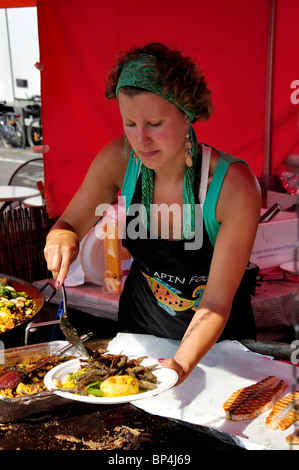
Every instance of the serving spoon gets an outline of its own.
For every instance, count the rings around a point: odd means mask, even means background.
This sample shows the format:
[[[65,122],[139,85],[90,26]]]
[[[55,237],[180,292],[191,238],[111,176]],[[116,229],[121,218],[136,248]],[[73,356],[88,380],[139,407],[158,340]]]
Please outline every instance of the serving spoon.
[[[0,389],[13,389],[24,379],[26,375],[28,375],[39,368],[46,364],[56,357],[61,355],[73,347],[73,343],[69,343],[58,351],[57,353],[48,356],[37,364],[27,369],[26,371],[15,368],[10,369],[2,374],[0,377]],[[81,336],[80,341],[84,342],[91,337],[93,333],[91,332]]]
[[[69,321],[68,316],[66,293],[64,284],[62,284],[63,306],[63,314],[61,315],[59,324],[62,331],[68,341],[71,342],[74,347],[85,357],[90,358],[90,355],[87,350],[83,344],[77,331],[71,324]]]

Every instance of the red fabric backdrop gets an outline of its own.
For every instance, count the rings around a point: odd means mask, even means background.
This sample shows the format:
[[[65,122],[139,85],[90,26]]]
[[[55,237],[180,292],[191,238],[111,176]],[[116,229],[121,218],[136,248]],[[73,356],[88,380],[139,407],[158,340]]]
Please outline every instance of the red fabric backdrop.
[[[151,41],[170,42],[197,60],[205,72],[212,94],[215,110],[213,115],[207,123],[195,125],[199,140],[205,142],[248,161],[257,176],[263,174],[268,12],[268,0],[190,0],[186,3],[176,0],[116,0],[109,2],[102,0],[37,0],[40,43],[40,60],[44,67],[41,73],[42,95],[42,112],[44,143],[49,146],[49,152],[44,155],[46,200],[50,218],[59,216],[82,181],[90,163],[102,146],[112,138],[122,133],[122,127],[116,103],[106,102],[104,95],[104,77],[112,67],[118,51]],[[299,5],[297,0],[277,0],[277,16],[274,63],[272,172],[276,171],[280,164],[298,145],[298,104],[291,103],[291,82],[299,79],[298,62],[299,40],[297,32]]]

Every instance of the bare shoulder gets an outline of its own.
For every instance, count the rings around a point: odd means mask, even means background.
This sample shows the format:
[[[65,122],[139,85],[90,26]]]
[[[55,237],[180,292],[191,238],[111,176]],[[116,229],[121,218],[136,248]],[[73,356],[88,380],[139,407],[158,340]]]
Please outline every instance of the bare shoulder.
[[[260,187],[256,178],[249,166],[244,163],[240,162],[236,162],[231,164],[227,172],[224,182],[224,190],[228,196],[236,194],[236,190],[239,194],[247,195],[249,190],[251,196],[256,196],[259,200],[260,196]]]
[[[260,186],[255,176],[249,167],[245,164],[241,162],[236,162],[231,164],[228,170],[223,183],[219,198],[217,210],[217,218],[220,222],[227,214],[231,214],[237,211],[240,215],[245,213],[254,218],[258,218],[260,215],[261,201],[261,191]]]
[[[92,163],[89,172],[95,174],[104,174],[106,178],[112,179],[120,188],[123,181],[127,166],[128,162],[128,156],[125,155],[124,148],[124,137],[120,136],[112,140],[97,154]]]

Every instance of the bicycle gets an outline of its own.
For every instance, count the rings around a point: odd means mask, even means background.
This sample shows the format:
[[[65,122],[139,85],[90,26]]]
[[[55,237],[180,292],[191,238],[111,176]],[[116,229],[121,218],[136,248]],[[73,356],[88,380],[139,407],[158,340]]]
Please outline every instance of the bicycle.
[[[26,137],[24,129],[20,122],[19,123],[20,114],[15,113],[14,111],[5,106],[5,103],[1,103],[0,108],[0,130],[1,140],[4,147],[8,149],[12,147],[25,148],[26,144]]]
[[[24,108],[24,110],[27,116],[30,116],[30,120],[28,121],[27,128],[27,137],[28,143],[30,147],[40,145],[42,144],[42,130],[41,115],[40,96],[34,96],[30,99],[34,102],[39,102],[38,104],[28,105]]]

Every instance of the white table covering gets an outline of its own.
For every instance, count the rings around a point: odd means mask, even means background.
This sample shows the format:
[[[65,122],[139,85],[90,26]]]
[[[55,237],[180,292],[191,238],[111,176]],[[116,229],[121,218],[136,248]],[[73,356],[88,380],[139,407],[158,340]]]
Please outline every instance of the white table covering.
[[[216,344],[194,370],[185,382],[157,396],[150,398],[133,402],[134,406],[152,414],[180,420],[206,428],[224,440],[229,436],[240,446],[250,449],[290,450],[285,438],[295,430],[296,424],[285,431],[275,430],[269,430],[265,425],[265,420],[269,413],[268,411],[251,421],[235,422],[226,420],[222,406],[225,400],[237,389],[250,385],[271,375],[275,375],[286,382],[286,387],[281,397],[292,391],[293,381],[293,365],[270,359],[255,353],[250,352],[239,343],[230,341],[224,341]],[[163,339],[148,335],[125,334],[120,333],[109,344],[109,351],[114,354],[123,353],[129,355],[147,355],[153,359],[173,357],[179,345],[178,341]],[[293,449],[299,450],[299,446],[292,446]]]
[[[40,206],[44,205],[43,204],[43,200],[40,194],[36,196],[32,197],[25,199],[24,199],[23,203],[25,207]]]
[[[252,302],[254,316],[257,328],[257,339],[265,341],[276,341],[288,335],[293,330],[292,309],[292,305],[293,299],[297,292],[297,284],[294,282],[278,282],[271,281],[258,287],[256,295]],[[98,317],[117,321],[118,317],[119,295],[106,292],[105,288],[89,282],[85,282],[84,276],[80,270],[74,269],[71,276],[66,280],[65,284],[67,288],[69,306]],[[34,282],[34,285],[40,289],[48,282],[54,283],[53,279],[47,279]],[[59,304],[62,297],[61,291],[58,290],[51,302]],[[46,288],[44,292],[45,298],[52,293],[52,289]],[[299,302],[296,306],[298,322],[299,322]]]
[[[9,186],[0,186],[0,201],[3,202],[22,201],[25,199],[37,196],[41,193],[36,189],[28,187],[16,186],[11,186],[7,185]]]

